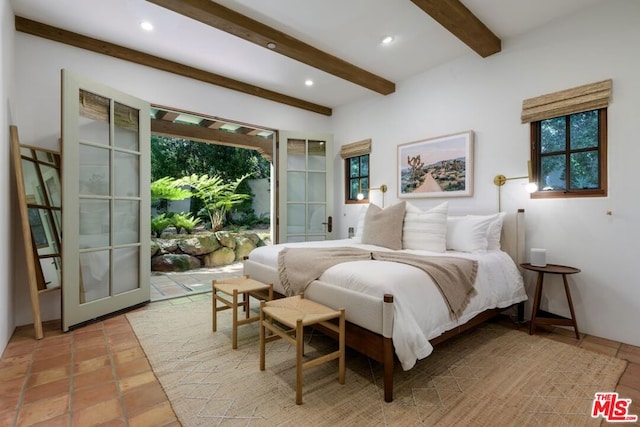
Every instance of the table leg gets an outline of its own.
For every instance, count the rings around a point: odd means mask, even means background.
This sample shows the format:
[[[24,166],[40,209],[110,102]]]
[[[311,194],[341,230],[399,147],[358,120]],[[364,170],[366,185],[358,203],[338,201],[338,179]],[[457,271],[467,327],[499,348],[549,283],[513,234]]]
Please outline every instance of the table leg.
[[[217,331],[217,291],[214,286],[212,296],[212,331],[215,332]]]
[[[543,282],[544,272],[538,272],[538,276],[537,280],[535,293],[530,324],[530,329],[529,334],[532,335],[535,331],[535,322],[539,308],[541,297],[542,290],[543,286]]]
[[[232,308],[233,315],[232,324],[232,349],[237,349],[238,345],[237,344],[237,339],[238,317],[238,290],[234,289],[233,293]]]
[[[265,303],[264,299],[260,304],[260,318],[259,322],[260,322],[259,328],[260,344],[260,363],[259,361],[260,370],[263,371],[265,370],[265,327],[264,325],[265,319],[264,311]]]
[[[567,277],[566,279],[566,274],[562,274],[563,281],[566,295],[568,302],[569,307],[572,321],[576,336],[576,337],[579,341],[580,337],[573,305],[569,287],[568,284]]]

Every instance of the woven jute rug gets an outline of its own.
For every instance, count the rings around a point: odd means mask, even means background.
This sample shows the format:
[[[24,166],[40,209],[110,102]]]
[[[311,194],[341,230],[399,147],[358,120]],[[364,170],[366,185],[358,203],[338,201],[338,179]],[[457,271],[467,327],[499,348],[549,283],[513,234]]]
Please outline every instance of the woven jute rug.
[[[217,333],[211,331],[211,299],[208,294],[200,300],[178,305],[152,304],[146,309],[126,314],[183,426],[241,425],[246,426],[365,426],[454,425],[490,426],[533,425],[600,425],[600,420],[590,418],[594,392],[613,391],[626,365],[625,361],[568,345],[494,323],[485,324],[437,347],[433,354],[407,372],[396,367],[393,403],[384,403],[381,365],[353,351],[347,351],[347,376],[344,386],[337,382],[337,360],[304,372],[303,405],[295,405],[295,350],[281,339],[267,344],[266,371],[259,371],[258,323],[240,326],[238,350],[231,350],[231,310],[219,313]],[[337,345],[320,334],[310,334],[305,349],[306,355],[315,356]]]

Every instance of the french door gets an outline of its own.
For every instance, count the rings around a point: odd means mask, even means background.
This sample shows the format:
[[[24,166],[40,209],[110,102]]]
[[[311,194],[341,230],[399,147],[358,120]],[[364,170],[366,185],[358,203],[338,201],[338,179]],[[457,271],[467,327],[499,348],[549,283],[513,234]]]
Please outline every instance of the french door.
[[[89,80],[67,70],[62,71],[62,215],[63,249],[62,253],[63,297],[62,319],[64,332],[75,325],[148,301],[150,296],[150,115],[148,103]]]
[[[279,182],[279,216],[278,243],[325,240],[331,239],[333,235],[333,152],[332,147],[333,143],[331,135],[315,135],[287,132],[279,132],[278,168]]]

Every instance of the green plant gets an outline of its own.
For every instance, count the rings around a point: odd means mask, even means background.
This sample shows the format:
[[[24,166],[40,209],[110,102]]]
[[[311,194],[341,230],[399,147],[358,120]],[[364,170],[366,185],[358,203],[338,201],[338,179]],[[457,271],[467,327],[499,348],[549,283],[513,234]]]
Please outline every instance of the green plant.
[[[182,185],[176,179],[165,176],[164,177],[152,182],[150,187],[151,193],[152,206],[155,205],[159,208],[162,207],[166,210],[166,200],[183,200],[191,196],[191,190],[182,188]]]
[[[171,226],[174,222],[172,218],[167,217],[165,213],[161,213],[151,218],[151,230],[153,234],[157,237],[161,237],[162,233],[167,227]]]
[[[192,214],[183,212],[181,213],[175,213],[173,216],[173,224],[176,228],[177,233],[180,233],[181,229],[185,230],[187,234],[191,234],[194,228],[201,222],[201,218],[194,218]]]
[[[251,227],[259,225],[270,225],[270,217],[268,213],[267,214],[263,213],[259,216],[252,210],[251,211],[242,213],[236,218],[234,218],[234,224],[238,226]]]
[[[176,181],[183,185],[189,185],[192,190],[192,197],[199,199],[203,202],[205,210],[211,222],[211,228],[213,232],[222,229],[227,213],[235,206],[252,197],[247,194],[240,194],[236,192],[239,185],[250,175],[244,175],[231,182],[224,182],[220,176],[209,177],[208,175],[199,176],[194,174]]]

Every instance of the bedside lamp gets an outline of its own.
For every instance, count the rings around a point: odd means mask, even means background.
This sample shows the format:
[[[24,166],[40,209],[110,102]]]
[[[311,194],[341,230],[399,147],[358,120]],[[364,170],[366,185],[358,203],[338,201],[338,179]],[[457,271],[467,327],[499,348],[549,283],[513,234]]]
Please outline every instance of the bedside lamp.
[[[382,193],[382,208],[384,208],[384,203],[385,193],[386,193],[388,189],[387,185],[383,184],[379,187],[364,189],[369,191],[374,190],[380,190]],[[362,200],[364,199],[364,195],[361,190],[357,195],[357,200]]]
[[[530,162],[528,162],[529,175],[525,176],[510,177],[500,174],[495,176],[493,180],[494,184],[498,187],[498,211],[501,211],[501,188],[508,180],[525,179],[529,180],[528,184],[525,186],[525,190],[530,194],[535,192],[539,189],[537,185],[532,179],[531,169]]]

